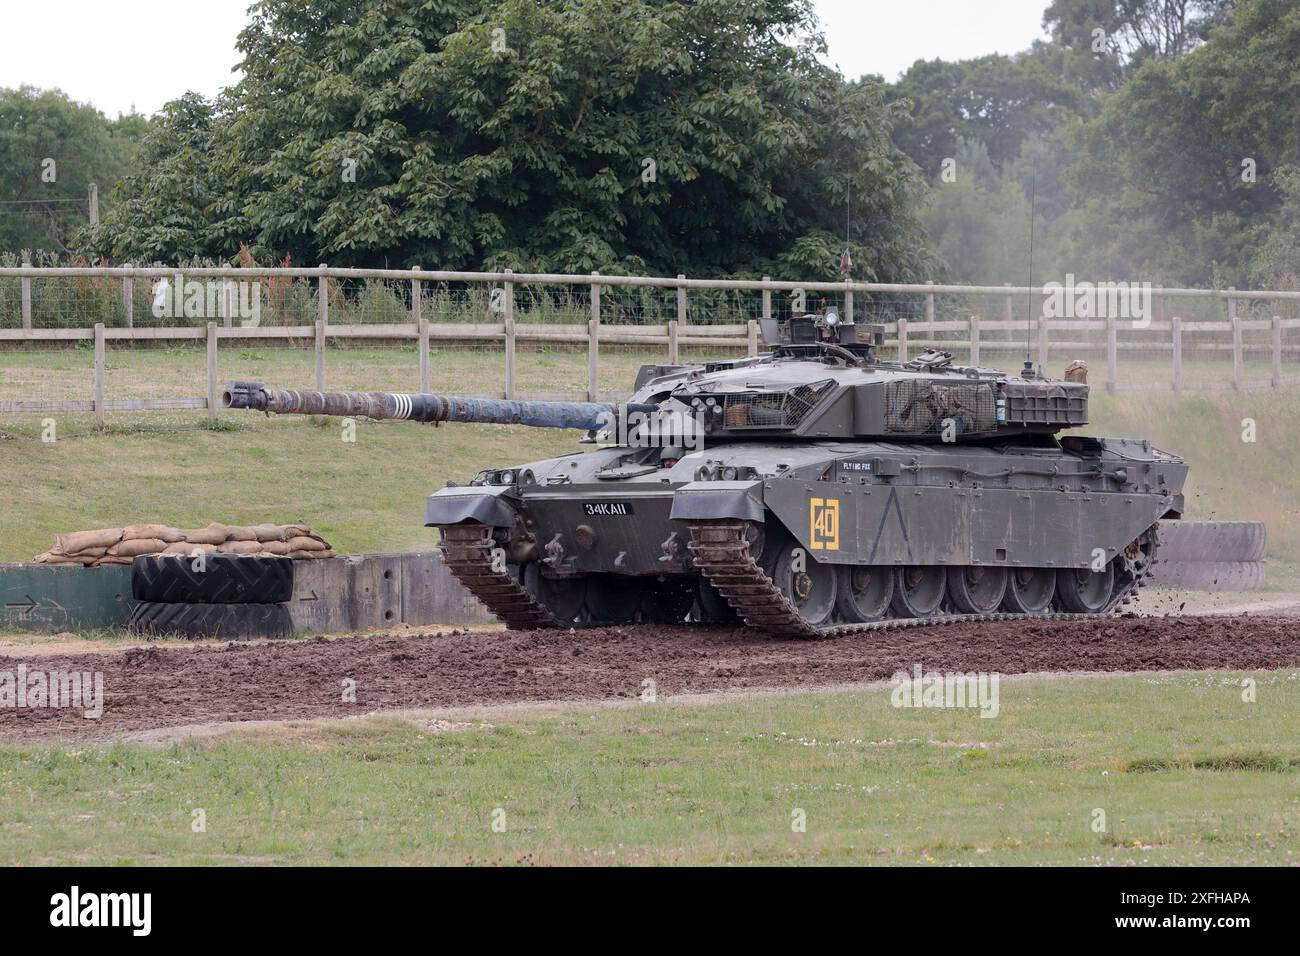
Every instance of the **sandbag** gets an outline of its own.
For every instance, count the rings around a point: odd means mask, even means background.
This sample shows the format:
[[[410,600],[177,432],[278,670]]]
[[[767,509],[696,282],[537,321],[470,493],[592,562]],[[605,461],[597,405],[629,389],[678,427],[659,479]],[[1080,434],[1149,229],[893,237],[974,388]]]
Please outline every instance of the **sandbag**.
[[[118,543],[122,538],[124,531],[120,528],[67,533],[56,535],[56,550],[61,551],[66,554],[73,555],[95,548],[101,548],[106,549]]]
[[[313,537],[305,536],[297,536],[288,539],[287,543],[291,551],[315,551],[327,549],[327,546],[323,541]]]
[[[219,553],[248,554],[256,554],[262,550],[262,545],[254,539],[252,540],[229,540],[216,548]]]
[[[227,526],[227,541],[248,542],[255,542],[258,540],[256,534],[252,528],[241,526]]]
[[[135,539],[125,539],[108,550],[108,554],[117,557],[134,557],[140,555],[157,553],[168,547],[167,542],[157,538],[137,538]]]
[[[249,529],[255,534],[257,540],[261,542],[282,542],[286,541],[288,536],[283,528],[273,524],[262,524],[253,526]]]
[[[201,529],[187,529],[182,531],[183,539],[188,542],[198,544],[219,545],[226,541],[228,536],[228,528],[223,524],[213,522]]]
[[[123,529],[122,540],[157,539],[167,543],[171,543],[184,540],[184,533],[178,529],[158,524],[129,525]]]

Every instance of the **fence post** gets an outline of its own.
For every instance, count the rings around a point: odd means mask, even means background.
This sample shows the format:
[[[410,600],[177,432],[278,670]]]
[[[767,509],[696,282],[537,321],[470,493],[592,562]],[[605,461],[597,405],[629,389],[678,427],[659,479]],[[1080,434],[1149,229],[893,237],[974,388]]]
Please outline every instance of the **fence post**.
[[[93,228],[99,224],[99,192],[97,183],[92,182],[88,184],[88,213],[89,225]]]
[[[234,280],[227,278],[222,278],[222,296],[224,325],[228,328],[233,327],[233,319],[236,290],[235,292]]]
[[[905,317],[897,320],[898,350],[898,363],[905,363],[908,359],[908,321]],[[929,294],[930,300],[927,304],[927,313],[931,313],[933,293]]]
[[[590,311],[591,315],[588,332],[588,400],[593,402],[598,400],[599,348],[600,302],[600,287],[597,280],[600,272],[593,270],[590,297]]]
[[[677,322],[683,326],[688,323],[687,295],[687,289],[683,286],[679,286],[676,290],[676,306]],[[685,279],[685,274],[677,274],[679,280]]]
[[[978,366],[980,359],[980,320],[978,315],[972,314],[969,320],[969,360],[972,366]]]
[[[936,303],[935,296],[933,292],[926,293],[925,313],[926,323],[933,323],[936,318]],[[933,280],[927,280],[926,285],[934,285]]]
[[[764,287],[761,293],[761,317],[769,320],[772,316],[772,308],[771,289]],[[765,275],[761,278],[764,283],[770,282],[770,276]]]
[[[429,390],[429,334],[427,324],[422,317],[422,296],[421,283],[418,278],[412,277],[411,282],[411,313],[417,332],[419,390],[422,394]],[[415,265],[411,271],[418,272],[420,267]]]
[[[21,308],[22,328],[30,330],[32,326],[32,296],[31,277],[24,276],[20,279],[21,293]],[[31,262],[25,259],[21,265],[25,268],[30,268]]]
[[[217,351],[218,347],[217,328],[216,323],[211,321],[206,324],[207,338],[207,418],[210,423],[216,421],[218,406]]]
[[[848,324],[853,324],[854,320],[854,293],[852,289],[846,289],[844,293],[844,321]]]
[[[1243,350],[1242,331],[1237,313],[1235,298],[1228,296],[1227,301],[1228,318],[1231,326],[1233,373],[1233,389],[1241,389],[1243,382]],[[1229,291],[1235,291],[1235,287],[1229,287]]]
[[[1174,316],[1171,320],[1173,366],[1172,370],[1173,378],[1172,386],[1175,393],[1181,393],[1183,386],[1183,373],[1182,354],[1183,350],[1182,335],[1182,317]]]
[[[96,323],[94,327],[94,366],[93,377],[95,418],[97,426],[101,428],[105,425],[104,395],[105,359],[105,327],[103,323]]]
[[[315,390],[324,390],[325,384],[325,359],[326,321],[322,319],[315,323],[314,348],[315,352]]]
[[[326,319],[322,317],[315,324],[314,348],[315,352],[315,389],[322,392],[325,387],[325,357]],[[312,416],[312,422],[318,425],[322,424],[325,419],[321,416]],[[323,274],[321,278],[322,288],[326,280]],[[322,297],[322,315],[324,315],[324,297]]]
[[[1118,379],[1117,356],[1117,328],[1115,316],[1107,316],[1106,321],[1107,351],[1107,390],[1113,393],[1117,390]]]
[[[1009,292],[1004,295],[1004,318],[1008,323],[1008,329],[1015,320],[1014,309],[1014,296]],[[1004,283],[1010,289],[1010,283]]]
[[[131,328],[134,326],[134,300],[133,279],[131,275],[125,275],[123,278],[123,284],[122,293],[126,327]]]
[[[758,355],[759,337],[759,326],[757,320],[748,320],[747,325],[747,356],[754,357]]]
[[[326,271],[328,267],[322,262],[319,266],[318,291],[318,322],[328,324],[328,278]]]
[[[1271,328],[1272,340],[1271,344],[1272,366],[1271,384],[1273,388],[1280,388],[1282,384],[1282,329],[1280,316],[1272,316]]]
[[[1050,336],[1047,316],[1040,315],[1037,322],[1038,330],[1038,365],[1040,374],[1045,374],[1050,355]]]
[[[514,309],[515,301],[513,280],[507,278],[504,282],[504,331],[505,371],[504,396],[507,400],[512,398],[515,390],[516,362],[516,347]],[[513,275],[512,269],[505,270],[507,276]]]
[[[679,351],[678,332],[679,324],[678,320],[670,320],[668,323],[668,364],[675,365],[679,363]]]

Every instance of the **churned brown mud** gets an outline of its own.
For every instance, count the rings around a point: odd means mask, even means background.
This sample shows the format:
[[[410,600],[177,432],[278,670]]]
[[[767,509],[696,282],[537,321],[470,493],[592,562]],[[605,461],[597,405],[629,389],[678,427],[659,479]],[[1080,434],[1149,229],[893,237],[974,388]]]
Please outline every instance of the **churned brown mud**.
[[[928,669],[1015,673],[1277,668],[1300,665],[1300,621],[1294,618],[1240,617],[1121,618],[1095,621],[1021,621],[923,627],[858,634],[827,641],[777,640],[745,629],[626,626],[580,630],[446,632],[404,636],[387,635],[251,644],[134,648],[123,652],[0,657],[0,672],[37,669],[103,673],[104,705],[100,720],[85,719],[78,709],[0,707],[0,741],[107,738],[145,729],[221,722],[353,716],[377,710],[444,707],[536,701],[634,698],[649,677],[660,695],[765,688],[799,688],[880,680],[919,664]],[[344,681],[355,681],[355,703],[343,700]]]

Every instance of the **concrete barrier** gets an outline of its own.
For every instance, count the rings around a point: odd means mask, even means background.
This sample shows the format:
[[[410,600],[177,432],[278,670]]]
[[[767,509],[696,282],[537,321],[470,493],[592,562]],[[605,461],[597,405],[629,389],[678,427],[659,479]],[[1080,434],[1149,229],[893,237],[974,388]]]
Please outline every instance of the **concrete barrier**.
[[[446,569],[437,552],[357,555],[295,562],[295,588],[290,610],[295,629],[335,633],[354,632],[403,624],[414,625],[489,623],[493,618]],[[81,567],[32,564],[0,564],[0,627],[49,632],[125,627],[133,607],[130,566]]]

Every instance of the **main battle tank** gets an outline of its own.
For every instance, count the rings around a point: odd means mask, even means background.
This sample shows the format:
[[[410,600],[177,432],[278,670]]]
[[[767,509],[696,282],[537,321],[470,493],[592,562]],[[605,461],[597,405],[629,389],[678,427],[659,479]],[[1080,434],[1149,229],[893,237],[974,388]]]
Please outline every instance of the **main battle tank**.
[[[1112,614],[1136,592],[1156,555],[1158,519],[1181,517],[1186,463],[1140,439],[1058,436],[1087,422],[1088,384],[1050,379],[1027,363],[1019,375],[955,363],[950,353],[931,349],[902,364],[876,358],[884,327],[846,323],[828,311],[760,324],[768,352],[756,357],[691,365],[642,366],[627,404],[502,401],[419,394],[286,391],[251,382],[231,382],[224,405],[272,412],[414,420],[492,422],[582,429],[589,450],[526,464],[481,470],[465,487],[452,484],[427,498],[426,525],[440,528],[446,566],[493,612],[512,628],[632,622],[743,623],[782,636],[820,636],[929,621],[1051,614]]]

